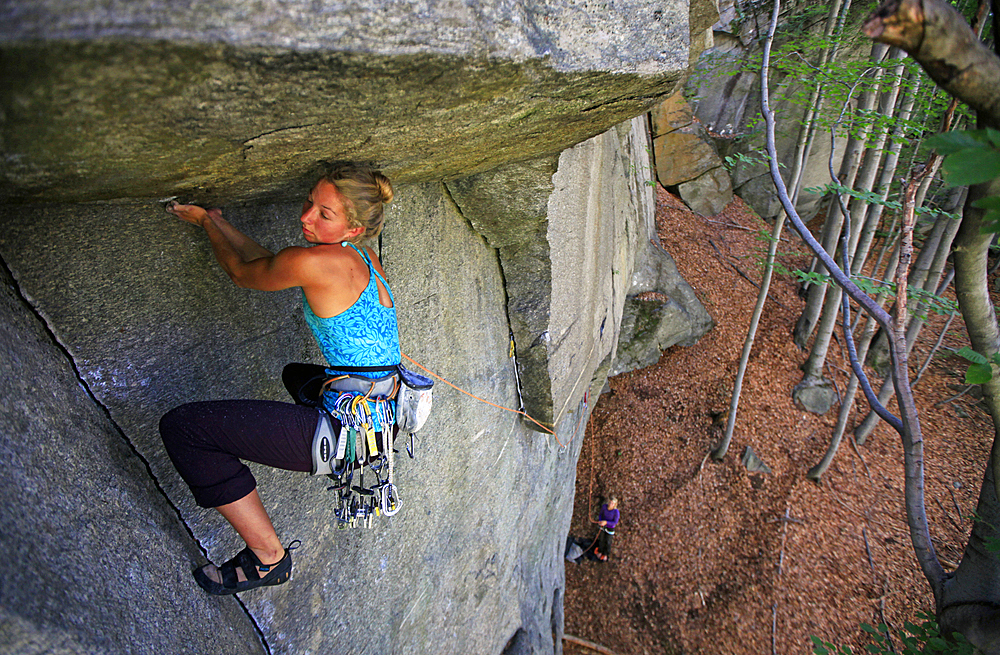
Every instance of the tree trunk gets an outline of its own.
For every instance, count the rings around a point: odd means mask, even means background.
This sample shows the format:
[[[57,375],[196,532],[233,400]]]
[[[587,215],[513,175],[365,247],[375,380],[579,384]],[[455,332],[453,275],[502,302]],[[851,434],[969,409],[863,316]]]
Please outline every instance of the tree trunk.
[[[880,202],[868,205],[863,227],[856,245],[852,248],[855,253],[852,264],[852,274],[859,275],[864,267],[873,238],[882,216],[885,205],[892,187],[892,181],[895,175],[906,129],[905,122],[909,121],[919,90],[921,78],[915,75],[910,80],[913,87],[907,94],[897,115],[897,121],[892,130],[889,148],[875,187]]]
[[[882,164],[884,147],[890,132],[884,129],[877,133],[872,141],[867,144],[863,164],[857,175],[853,188],[858,191],[869,192],[874,190],[875,181]],[[896,117],[900,90],[903,80],[902,75],[905,69],[902,61],[906,54],[901,49],[891,48],[887,59],[899,61],[889,79],[888,86],[879,97],[878,113],[886,117]],[[851,198],[848,208],[851,227],[849,250],[852,261],[859,236],[866,222],[865,218],[871,207],[871,203],[867,199],[855,196]],[[860,266],[852,264],[852,270]]]
[[[727,423],[722,441],[711,453],[712,459],[721,460],[725,457],[733,435],[743,381],[759,322],[768,293],[773,271],[773,265],[785,218],[785,211],[780,211],[773,228],[763,277],[752,317],[741,355],[728,415]]]
[[[912,286],[919,286],[925,291],[932,294],[936,293],[939,282],[956,233],[961,222],[941,214],[936,221],[924,244],[911,276]],[[869,357],[868,364],[877,370],[884,370],[888,362],[888,352],[884,335],[879,335]],[[953,190],[942,209],[948,213],[960,213],[966,197],[966,189],[957,188]]]
[[[1000,350],[1000,327],[990,298],[987,279],[988,259],[988,249],[994,235],[980,231],[984,211],[971,206],[977,199],[990,195],[1000,195],[1000,179],[991,183],[978,185],[970,189],[961,226],[956,237],[954,250],[955,282],[956,296],[965,321],[971,344],[974,350],[988,357]],[[995,433],[1000,434],[1000,376],[994,375],[990,381],[982,385],[984,401],[993,420]],[[992,457],[995,481],[1000,482],[1000,453],[995,447]]]
[[[976,110],[980,126],[1000,127],[1000,59],[980,42],[961,16],[945,0],[888,0],[879,7],[863,28],[867,35],[907,50],[941,87]],[[1000,621],[997,616],[1000,564],[995,553],[986,548],[986,539],[996,533],[981,521],[971,535],[958,572],[945,583],[932,587],[936,601],[938,618],[945,625],[959,630],[981,648],[991,653],[1000,652]],[[981,232],[983,212],[970,205],[980,197],[1000,194],[1000,179],[989,183],[971,188],[954,246],[955,288],[961,310],[974,350],[988,356],[996,353],[1000,344],[1000,329],[989,297],[987,283],[987,249],[993,236]],[[995,435],[1000,434],[1000,380],[995,377],[983,386],[984,398],[994,423],[994,442],[980,496],[980,508],[993,526],[1000,525],[1000,515],[995,512],[1000,494],[1000,449]]]
[[[979,120],[990,126],[997,127],[1000,123],[1000,59],[984,45],[969,27],[964,18],[944,0],[886,0],[865,23],[863,30],[866,35],[883,43],[903,48],[926,70],[931,79],[950,94],[964,102],[977,112]]]
[[[947,216],[941,215],[937,220],[934,228],[926,241],[914,267],[911,286],[920,286],[924,290],[932,293],[936,292],[943,272],[944,265],[960,224]],[[878,368],[878,362],[884,368],[889,362],[888,343],[884,331],[873,346],[868,360],[875,361],[874,367]],[[864,443],[878,422],[879,417],[870,411],[863,421],[853,432],[858,444]],[[926,309],[925,303],[920,303],[913,319],[907,329],[906,337],[908,349],[912,349],[924,321],[917,316]],[[894,393],[894,385],[891,376],[886,376],[878,395],[880,403],[886,404]],[[882,353],[874,352],[880,348]],[[958,207],[953,207],[948,210],[952,211]],[[962,199],[960,193],[956,199]]]
[[[803,378],[794,388],[792,394],[795,402],[808,411],[824,413],[832,407],[835,398],[830,382],[822,375],[831,339],[837,324],[837,318],[840,312],[841,294],[839,287],[834,287],[827,290],[823,305],[820,321],[809,356],[803,366],[804,373]],[[866,151],[863,165],[858,173],[854,188],[863,192],[871,192],[882,158],[882,151],[888,136],[888,131],[881,131]],[[839,212],[840,222],[848,225],[847,238],[843,240],[847,261],[854,259],[854,249],[865,221],[863,219],[868,202],[862,198],[855,196],[850,199],[847,215]],[[891,84],[880,97],[880,114],[887,116],[894,115],[902,80],[903,67],[901,63],[896,68]],[[898,60],[906,55],[902,50],[894,49],[889,56]]]
[[[911,277],[911,286],[921,285],[925,291],[939,295],[942,291],[938,287],[952,242],[959,226],[959,222],[942,214],[936,221],[933,230],[926,240]],[[829,447],[821,461],[808,472],[807,476],[817,482],[831,463],[845,431],[850,411],[853,406],[858,386],[858,378],[852,375],[847,387]],[[912,349],[924,320],[918,317],[927,310],[926,302],[921,302],[906,332],[907,348]],[[870,411],[862,423],[855,429],[854,436],[859,445],[863,444],[878,421],[878,415]],[[869,318],[858,344],[858,358],[864,362],[875,329],[875,322]],[[887,376],[879,392],[879,400],[883,405],[891,398],[894,388],[891,376]],[[962,193],[955,195],[955,202],[946,208],[947,213],[959,208],[964,197]],[[890,266],[882,279],[891,279],[895,274],[895,266]],[[926,164],[934,171],[936,159]],[[885,348],[887,343],[882,332],[881,344]],[[882,301],[884,294],[880,294],[877,300]],[[885,356],[888,363],[888,351]]]
[[[993,468],[987,465],[976,510],[976,519],[959,567],[944,584],[942,594],[937,600],[937,613],[942,634],[950,635],[955,630],[977,645],[984,653],[995,654],[1000,652],[1000,561],[995,553],[986,548],[985,544],[1000,537],[1000,503],[997,498]],[[996,459],[998,446],[995,440],[991,459]]]
[[[824,303],[827,285],[821,284],[808,285],[807,303],[794,329],[794,341],[799,348],[804,349],[819,319]],[[867,128],[856,131],[852,131],[847,143],[838,176],[839,182],[848,188],[853,185],[859,168],[867,134]],[[844,216],[836,199],[830,206],[821,237],[824,250],[832,257],[842,228]],[[873,81],[870,87],[863,92],[858,101],[858,112],[872,111],[878,96],[878,87],[882,74],[882,68],[874,68]],[[869,58],[873,63],[881,62],[889,48],[882,44],[874,43]],[[809,270],[824,274],[825,268],[818,259],[814,259]]]
[[[817,84],[812,91],[807,106],[807,112],[803,119],[793,161],[793,170],[797,171],[791,177],[790,193],[793,203],[797,202],[801,188],[804,163],[808,158],[815,134],[815,118],[824,99],[822,84]],[[836,60],[840,34],[844,19],[851,7],[851,0],[834,0],[830,6],[825,27],[824,36],[828,41],[836,34],[836,38],[831,45],[823,49],[817,67],[821,69]]]

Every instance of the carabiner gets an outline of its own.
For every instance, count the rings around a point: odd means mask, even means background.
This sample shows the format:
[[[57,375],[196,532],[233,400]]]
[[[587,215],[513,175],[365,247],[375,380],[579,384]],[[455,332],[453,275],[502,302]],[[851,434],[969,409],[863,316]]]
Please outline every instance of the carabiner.
[[[381,509],[383,515],[388,516],[393,516],[401,509],[401,501],[399,497],[398,491],[393,483],[386,483],[379,488],[379,501]]]

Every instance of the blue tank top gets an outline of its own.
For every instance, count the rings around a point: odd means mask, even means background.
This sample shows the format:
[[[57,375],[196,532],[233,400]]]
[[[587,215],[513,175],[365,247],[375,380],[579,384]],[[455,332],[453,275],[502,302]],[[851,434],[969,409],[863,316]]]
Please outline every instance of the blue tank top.
[[[331,370],[338,373],[337,366],[394,366],[400,363],[400,348],[394,299],[392,308],[383,306],[379,300],[376,277],[382,281],[392,300],[392,293],[388,285],[374,268],[366,253],[352,244],[344,242],[343,247],[350,246],[361,255],[369,269],[369,283],[352,306],[335,316],[327,318],[318,317],[311,308],[303,290],[303,308],[305,319],[316,339]],[[387,372],[355,373],[372,379],[384,376]]]

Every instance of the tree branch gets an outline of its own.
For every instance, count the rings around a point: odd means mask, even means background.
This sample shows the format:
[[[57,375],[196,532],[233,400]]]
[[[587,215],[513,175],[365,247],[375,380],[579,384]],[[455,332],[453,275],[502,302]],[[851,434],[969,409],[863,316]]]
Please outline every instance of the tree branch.
[[[823,248],[803,223],[789,197],[780,173],[775,143],[775,120],[769,107],[768,70],[771,47],[778,17],[780,1],[775,0],[768,35],[764,43],[760,86],[762,115],[765,121],[769,169],[780,201],[795,229],[822,262],[838,285],[882,326],[890,337],[893,370],[902,419],[892,416],[884,407],[880,408],[891,418],[884,417],[898,432],[903,443],[906,484],[905,501],[909,531],[916,557],[936,599],[941,598],[945,574],[931,541],[924,502],[922,436],[906,369],[907,355],[904,323],[902,328],[870,297],[862,291]],[[864,374],[860,362],[852,361],[852,367],[860,378]],[[905,272],[901,280],[906,281]]]
[[[885,0],[865,22],[862,29],[865,34],[874,40],[902,48],[916,60],[936,83],[949,93],[965,102],[992,126],[1000,125],[1000,85],[996,84],[1000,76],[1000,59],[979,40],[962,15],[944,0]]]

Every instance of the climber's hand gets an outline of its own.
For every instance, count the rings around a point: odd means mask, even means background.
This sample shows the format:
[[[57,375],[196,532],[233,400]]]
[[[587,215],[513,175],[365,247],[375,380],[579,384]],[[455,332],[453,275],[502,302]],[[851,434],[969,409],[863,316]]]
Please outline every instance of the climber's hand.
[[[193,224],[203,227],[205,226],[205,221],[210,219],[208,211],[201,207],[196,205],[186,205],[173,202],[167,206],[166,210],[180,219]],[[217,212],[219,210],[212,210]]]

